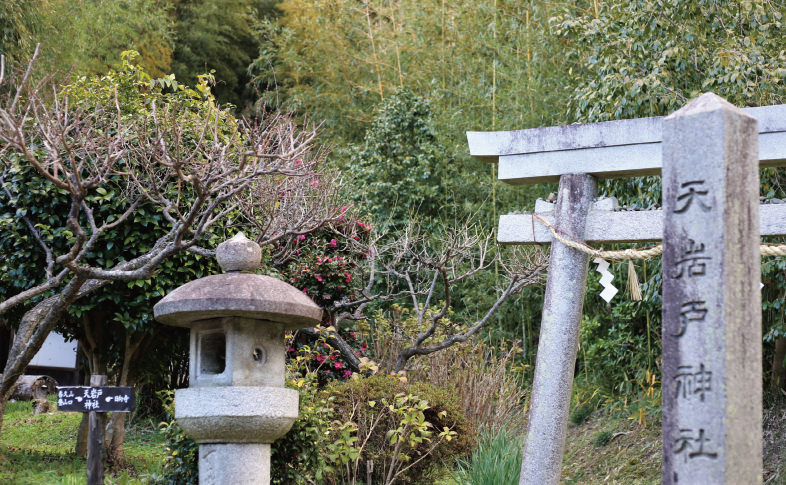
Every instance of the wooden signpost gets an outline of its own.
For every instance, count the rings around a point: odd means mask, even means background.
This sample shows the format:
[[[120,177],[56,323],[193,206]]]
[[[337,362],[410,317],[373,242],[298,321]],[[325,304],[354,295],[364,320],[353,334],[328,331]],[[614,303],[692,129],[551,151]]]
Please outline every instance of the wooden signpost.
[[[663,119],[659,117],[504,132],[467,132],[470,153],[478,158],[499,164],[499,179],[512,184],[559,182],[556,204],[535,211],[560,234],[575,241],[602,243],[658,241],[664,239],[664,211],[617,212],[607,209],[592,209],[597,179],[660,174],[664,164]],[[541,223],[534,214],[511,214],[500,218],[498,236],[499,242],[513,244],[551,243],[551,253],[533,386],[527,437],[523,457],[520,484],[558,484],[560,476],[584,293],[586,289],[588,255],[553,238],[551,228]],[[786,105],[742,109],[741,113],[758,120],[757,144],[752,155],[759,167],[786,166]],[[750,228],[756,228],[756,241],[760,235],[786,235],[786,204],[765,204],[749,210]],[[682,452],[702,441],[701,428],[695,429],[690,442],[677,423],[665,414],[673,411],[664,404],[664,453]],[[740,451],[744,440],[736,438],[730,441],[713,443],[729,449],[717,452],[735,459],[740,456],[761,456]],[[697,134],[694,139],[703,141],[701,147],[735,147],[735,140]],[[664,460],[664,482],[677,482],[680,472],[670,454]],[[677,372],[664,378],[664,396],[675,395],[677,382],[683,382]],[[730,389],[738,395],[723,398],[733,404],[746,397],[735,379]],[[747,442],[761,444],[761,429],[754,426]],[[680,372],[681,363],[664,362],[664,373],[673,368]],[[672,325],[680,319],[667,312],[663,325]],[[701,362],[690,362],[693,373],[702,371]],[[754,370],[745,377],[761,381],[761,373]],[[714,389],[724,388],[725,384],[713,377]],[[664,354],[665,360],[677,357],[681,351]],[[761,353],[752,352],[746,358],[761,360]],[[726,359],[725,365],[748,365]],[[721,404],[728,417],[732,405]],[[728,332],[727,328],[719,325],[715,332]],[[729,484],[733,475],[726,474],[724,480]],[[695,196],[704,189],[694,187]],[[699,159],[703,153],[692,153]],[[666,341],[664,351],[671,349]],[[692,150],[685,145],[686,154]]]
[[[88,449],[87,460],[87,485],[102,485],[104,481],[104,466],[103,443],[107,412],[131,412],[135,406],[135,395],[133,387],[116,387],[106,386],[107,376],[103,375],[93,375],[90,379],[90,386],[61,386],[57,387],[58,399],[58,410],[88,413],[89,419]]]

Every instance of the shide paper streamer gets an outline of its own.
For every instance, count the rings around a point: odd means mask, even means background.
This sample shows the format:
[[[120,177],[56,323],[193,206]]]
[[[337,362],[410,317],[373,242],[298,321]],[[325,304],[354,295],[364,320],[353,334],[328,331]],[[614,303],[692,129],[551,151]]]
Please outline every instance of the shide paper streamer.
[[[619,290],[610,283],[614,277],[612,273],[608,271],[610,264],[608,261],[596,257],[593,261],[599,265],[596,269],[601,275],[599,282],[605,289],[599,294],[608,304]]]

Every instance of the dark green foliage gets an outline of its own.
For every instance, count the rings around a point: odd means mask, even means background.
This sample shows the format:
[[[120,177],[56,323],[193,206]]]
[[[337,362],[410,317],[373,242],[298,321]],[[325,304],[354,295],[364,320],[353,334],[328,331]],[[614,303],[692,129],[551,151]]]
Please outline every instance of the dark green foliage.
[[[524,437],[515,433],[511,428],[503,428],[497,429],[484,429],[479,433],[476,447],[468,460],[463,459],[457,460],[457,467],[454,478],[460,485],[492,485],[513,484],[518,482],[520,474]]]
[[[757,0],[742,2],[726,0],[717,1],[669,2],[646,0],[617,0],[604,3],[597,18],[590,12],[579,15],[567,14],[553,19],[557,34],[576,44],[570,58],[577,70],[578,78],[572,81],[577,87],[570,99],[576,121],[594,121],[668,114],[703,92],[712,91],[737,105],[761,105],[782,103],[786,98],[785,40],[782,34],[786,7],[783,3]]]
[[[354,174],[355,196],[362,209],[369,212],[373,220],[380,224],[388,223],[400,229],[415,213],[432,222],[437,216],[446,195],[446,176],[451,162],[445,156],[445,151],[436,140],[430,125],[431,112],[428,101],[405,90],[401,90],[381,104],[373,121],[366,134],[363,145],[352,147],[349,165]]]
[[[211,0],[172,0],[176,42],[173,58],[172,69],[179,80],[194,85],[198,73],[214,70],[217,82],[215,92],[219,101],[241,106],[246,103],[247,96],[244,90],[249,79],[246,73],[247,67],[258,50],[258,45],[252,33],[253,26],[257,20],[257,0],[230,0],[218,2]]]
[[[296,384],[300,392],[299,415],[288,433],[274,442],[271,448],[271,483],[284,485],[305,483],[321,474],[327,464],[323,447],[327,445],[327,438],[334,415],[331,403],[319,391],[316,384],[316,374],[312,377],[288,382],[288,385]]]
[[[613,435],[609,430],[605,430],[596,434],[593,440],[593,444],[597,447],[602,447],[606,445],[610,442]]]
[[[570,420],[571,424],[578,426],[584,423],[589,417],[596,408],[592,403],[587,403],[576,408],[571,412],[570,416]]]
[[[580,349],[577,361],[577,377],[598,388],[607,396],[630,396],[639,392],[636,382],[646,380],[646,372],[659,373],[660,366],[661,340],[660,335],[661,307],[660,287],[661,283],[660,260],[639,263],[638,276],[641,282],[642,301],[632,301],[624,290],[609,305],[599,297],[601,288],[593,270],[595,265],[591,263],[588,286],[580,332]],[[611,268],[616,275],[625,274],[627,268],[625,264],[616,264]],[[617,286],[625,284],[623,279]]]
[[[160,476],[156,473],[150,477],[152,483],[158,485],[196,485],[198,481],[198,445],[184,434],[183,429],[174,421],[174,391],[170,390],[159,393],[166,415],[166,421],[159,424],[166,438],[165,450],[166,455]]]

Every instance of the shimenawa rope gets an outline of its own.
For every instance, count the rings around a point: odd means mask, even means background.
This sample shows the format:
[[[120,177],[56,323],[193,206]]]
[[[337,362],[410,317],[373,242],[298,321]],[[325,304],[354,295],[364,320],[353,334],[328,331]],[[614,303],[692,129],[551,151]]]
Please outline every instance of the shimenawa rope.
[[[620,262],[634,260],[646,260],[662,255],[663,249],[663,244],[647,248],[628,249],[620,250],[601,250],[593,248],[584,242],[572,239],[570,236],[561,233],[554,226],[541,216],[537,215],[532,216],[548,228],[555,239],[565,245],[578,250],[594,257]],[[760,252],[762,256],[786,256],[786,245],[781,244],[779,245],[765,243],[760,245]]]
[[[548,228],[555,239],[567,246],[578,250],[593,257],[620,262],[628,261],[628,281],[629,291],[633,300],[638,301],[642,298],[637,276],[632,261],[637,260],[647,260],[663,254],[663,244],[647,248],[616,250],[611,251],[595,249],[582,241],[575,240],[568,235],[561,233],[543,217],[533,214],[533,222],[535,218]],[[786,245],[760,244],[760,252],[762,256],[786,256]],[[533,223],[533,237],[534,235],[534,221]]]

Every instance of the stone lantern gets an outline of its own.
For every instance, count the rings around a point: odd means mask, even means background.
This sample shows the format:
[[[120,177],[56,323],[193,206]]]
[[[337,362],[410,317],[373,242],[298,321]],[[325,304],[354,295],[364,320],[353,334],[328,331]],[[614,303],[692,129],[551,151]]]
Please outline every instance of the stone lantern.
[[[187,435],[199,444],[199,484],[268,484],[270,480],[270,444],[288,431],[298,414],[298,392],[285,387],[285,330],[316,326],[321,321],[322,310],[300,291],[283,281],[251,273],[259,267],[261,256],[260,246],[240,233],[217,247],[216,257],[225,274],[207,276],[188,283],[171,292],[154,306],[154,316],[160,323],[190,328],[189,388],[177,390],[175,394],[175,418]]]

